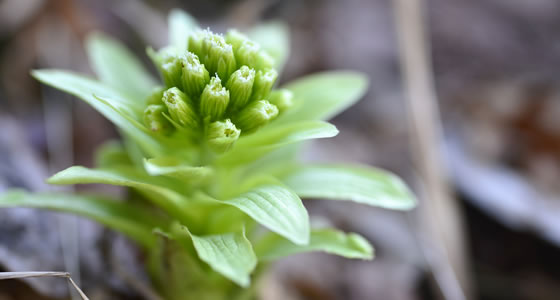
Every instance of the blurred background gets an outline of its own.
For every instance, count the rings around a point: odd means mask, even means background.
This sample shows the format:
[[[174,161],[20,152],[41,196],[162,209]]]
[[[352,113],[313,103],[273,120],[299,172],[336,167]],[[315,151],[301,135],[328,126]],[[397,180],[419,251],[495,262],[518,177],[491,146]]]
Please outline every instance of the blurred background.
[[[395,0],[248,0],[166,1],[2,0],[0,4],[0,190],[15,186],[35,191],[52,190],[42,182],[48,175],[74,164],[92,166],[93,150],[105,140],[119,138],[113,126],[85,104],[39,84],[28,75],[33,68],[62,68],[92,74],[81,43],[91,30],[105,31],[121,40],[146,63],[145,44],[158,48],[167,42],[166,16],[171,8],[182,8],[217,33],[233,26],[242,29],[262,21],[279,20],[288,24],[291,35],[291,55],[280,81],[284,82],[310,73],[336,69],[351,69],[368,73],[371,88],[362,101],[332,121],[340,130],[340,136],[310,145],[305,156],[317,160],[356,162],[383,167],[400,175],[412,186],[422,203],[416,210],[405,214],[343,202],[310,200],[305,203],[314,218],[366,236],[376,248],[376,259],[370,262],[348,260],[323,254],[298,255],[278,262],[267,277],[263,299],[380,300],[463,299],[560,299],[560,2],[556,0],[422,0],[426,33],[423,37],[414,16],[414,7]],[[30,209],[0,209],[0,271],[70,271],[91,299],[142,299],[141,286],[146,277],[138,263],[140,254],[125,239],[89,221]],[[59,278],[29,281],[0,281],[0,299],[68,299],[67,283]],[[415,71],[430,89],[414,88]],[[406,53],[412,53],[411,66],[419,59],[417,67],[405,68]],[[120,190],[102,186],[86,186],[79,189],[107,189],[116,194]],[[66,258],[79,256],[79,266]],[[426,50],[427,56],[413,56]]]

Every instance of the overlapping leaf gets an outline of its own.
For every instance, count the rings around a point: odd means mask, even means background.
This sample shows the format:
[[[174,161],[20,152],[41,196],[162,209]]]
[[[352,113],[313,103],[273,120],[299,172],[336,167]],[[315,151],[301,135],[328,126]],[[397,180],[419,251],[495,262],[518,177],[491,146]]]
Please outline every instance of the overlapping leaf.
[[[86,43],[86,49],[92,67],[102,82],[130,96],[139,104],[144,103],[144,101],[156,84],[154,79],[130,51],[118,41],[101,33],[89,34]]]
[[[209,167],[196,167],[183,164],[180,160],[172,157],[158,157],[160,158],[146,159],[144,161],[144,165],[145,169],[149,174],[154,176],[163,175],[175,178],[187,182],[198,182],[207,178],[212,174],[212,169]]]
[[[129,168],[119,167],[100,169],[90,169],[80,166],[74,166],[59,172],[48,179],[48,183],[55,184],[85,184],[98,183],[136,188],[146,193],[156,204],[164,209],[171,214],[179,214],[188,201],[187,199],[169,187],[167,183],[152,177],[143,176],[135,170]]]
[[[282,124],[304,120],[328,120],[346,109],[359,100],[365,93],[368,85],[366,76],[359,72],[343,71],[333,71],[327,72],[319,73],[303,77],[287,84],[283,87],[291,90],[294,94],[294,107],[281,116],[273,124]]]
[[[336,127],[328,123],[320,121],[308,121],[306,122],[298,122],[272,127],[264,128],[260,131],[251,135],[241,138],[236,144],[233,149],[218,159],[218,163],[229,165],[247,163],[255,160],[283,146],[305,140],[332,137],[339,133]]]
[[[186,227],[181,226],[179,229],[175,228],[174,233],[174,237],[184,241],[185,235],[189,236],[200,259],[205,262],[215,271],[221,274],[243,287],[249,286],[250,282],[250,274],[255,269],[257,262],[257,258],[249,241],[246,237],[244,232],[237,232],[214,235],[200,236],[190,233]],[[177,232],[181,230],[184,232]]]
[[[359,235],[354,233],[347,234],[338,230],[330,229],[317,229],[312,231],[309,244],[305,245],[296,245],[276,234],[270,234],[261,239],[255,246],[255,250],[260,260],[273,260],[293,254],[316,251],[320,251],[349,258],[358,259],[373,259],[373,249],[369,242]]]
[[[300,245],[308,243],[309,239],[309,219],[307,211],[303,205],[300,198],[292,191],[280,185],[268,184],[264,184],[253,187],[248,191],[230,199],[223,201],[225,203],[236,207],[267,228],[283,236],[296,244]]]
[[[275,59],[276,63],[276,67],[280,70],[282,69],[289,54],[290,47],[289,40],[289,30],[285,24],[278,22],[269,22],[260,24],[251,29],[248,33],[249,38],[260,44],[263,49]]]
[[[169,41],[172,46],[176,48],[180,53],[186,51],[188,42],[188,37],[192,31],[196,29],[198,25],[195,19],[191,16],[182,10],[175,9],[170,12],[168,19],[169,33]]]
[[[33,76],[40,81],[46,84],[75,96],[85,101],[112,122],[150,154],[155,156],[162,152],[161,146],[153,137],[129,121],[141,113],[140,102],[136,102],[109,86],[98,81],[71,72],[58,70],[37,70],[32,72]]]
[[[336,165],[323,164],[325,165],[305,165],[286,167],[281,167],[281,171],[277,171],[277,176],[301,197],[306,198],[320,198],[337,200],[352,201],[369,205],[392,209],[406,210],[415,206],[416,202],[414,197],[401,179],[387,171],[371,167]]]
[[[155,244],[155,237],[150,233],[154,227],[166,227],[165,222],[159,219],[151,212],[131,204],[121,202],[101,196],[81,195],[73,195],[49,193],[28,193],[16,190],[0,194],[0,207],[28,207],[48,209],[72,213],[84,216],[92,219],[123,233],[140,244],[146,247],[153,247]]]
[[[103,144],[96,150],[95,155],[95,164],[100,167],[129,166],[133,164],[127,152],[121,142],[115,141],[110,141]]]

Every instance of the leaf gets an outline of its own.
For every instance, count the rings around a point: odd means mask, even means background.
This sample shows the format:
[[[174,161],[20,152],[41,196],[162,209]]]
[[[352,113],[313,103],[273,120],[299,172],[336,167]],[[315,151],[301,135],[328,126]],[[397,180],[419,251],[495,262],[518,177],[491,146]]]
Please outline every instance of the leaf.
[[[285,62],[289,55],[290,45],[289,29],[284,23],[278,22],[266,22],[258,25],[252,28],[247,34],[249,38],[258,43],[259,43],[264,50],[275,59],[277,68],[281,70],[285,63]]]
[[[273,172],[281,181],[303,198],[318,198],[353,201],[359,203],[391,209],[406,210],[413,208],[416,204],[416,200],[402,180],[390,172],[371,167],[336,165],[328,165],[313,165],[289,167],[281,167],[282,171]]]
[[[255,244],[255,251],[260,260],[272,260],[298,253],[317,251],[321,251],[332,254],[354,259],[362,259],[371,260],[373,257],[373,249],[369,242],[360,235],[353,233],[348,234],[334,229],[318,229],[312,230],[309,245],[296,245],[278,235],[270,233]]]
[[[255,268],[257,263],[257,259],[250,242],[246,237],[244,232],[229,233],[203,236],[198,236],[190,233],[186,227],[181,226],[181,229],[189,235],[192,240],[195,249],[200,259],[205,262],[215,271],[219,273],[243,287],[248,287],[250,283],[250,274]],[[180,234],[175,234],[175,238],[180,238]]]
[[[184,11],[177,9],[173,9],[170,13],[168,18],[169,34],[169,40],[170,44],[176,48],[179,53],[181,53],[187,50],[188,37],[194,29],[198,27],[198,25],[195,19]]]
[[[362,73],[350,71],[332,71],[319,73],[303,77],[287,84],[283,87],[291,90],[294,94],[294,107],[283,114],[274,122],[278,125],[296,121],[309,120],[328,120],[354,104],[365,94],[368,84],[367,77]]]
[[[157,84],[154,79],[130,51],[120,42],[104,34],[98,32],[88,35],[86,42],[86,48],[90,63],[95,72],[102,82],[107,84],[132,97],[139,103],[144,103],[146,98],[150,94],[152,89]]]
[[[303,205],[300,198],[292,191],[280,185],[267,184],[254,187],[247,192],[222,202],[236,207],[267,228],[283,236],[296,244],[302,245],[308,243],[309,239],[309,219],[307,211]]]
[[[132,162],[123,144],[118,141],[113,140],[106,142],[99,147],[95,152],[95,163],[97,166],[106,167],[128,165],[128,166],[132,165]]]
[[[33,70],[32,75],[41,82],[80,98],[97,109],[96,104],[100,101],[93,96],[110,99],[111,105],[117,109],[121,110],[132,116],[133,116],[142,110],[142,104],[128,97],[112,87],[106,84],[83,75],[63,70],[51,69]],[[104,110],[99,110],[102,114]]]
[[[158,178],[143,176],[135,170],[131,168],[117,167],[101,169],[90,169],[80,166],[74,166],[59,172],[48,179],[47,182],[51,184],[85,184],[98,183],[136,188],[146,193],[155,203],[170,214],[176,216],[181,217],[185,206],[188,200],[180,194],[168,187],[167,183],[158,179]]]
[[[144,153],[142,150],[148,149],[147,153],[153,156],[158,156],[162,153],[171,153],[175,155],[180,155],[182,159],[192,160],[193,152],[193,144],[188,139],[182,138],[175,138],[171,136],[155,135],[151,136],[152,132],[138,121],[117,109],[111,105],[110,100],[95,96],[94,98],[111,108],[121,116],[128,121],[130,125],[143,133],[152,137],[148,144],[143,140],[138,140],[128,135],[124,132],[124,143],[127,149],[128,155],[133,163],[137,165],[143,165]],[[136,143],[130,143],[131,138]]]
[[[218,159],[218,163],[229,164],[242,164],[253,161],[283,146],[294,143],[310,139],[325,138],[332,137],[338,134],[336,127],[328,123],[320,121],[308,121],[304,122],[299,122],[272,127],[265,127],[256,133],[243,137],[235,144],[233,149]]]
[[[155,246],[156,238],[150,233],[154,227],[165,227],[164,223],[155,217],[153,213],[132,204],[120,202],[103,196],[81,195],[72,195],[57,193],[36,193],[32,194],[17,190],[14,190],[0,195],[0,207],[27,207],[48,209],[77,214],[90,218],[113,229],[121,232],[140,244],[145,247],[150,248]]]
[[[183,164],[177,159],[172,157],[158,157],[160,158],[144,159],[144,166],[147,173],[153,176],[163,175],[179,179],[180,180],[188,182],[199,182],[209,177],[212,173],[212,169],[209,167],[196,167]]]
[[[141,102],[136,103],[111,87],[90,78],[70,72],[58,70],[36,70],[31,73],[35,78],[44,83],[58,89],[78,97],[86,102],[112,122],[131,138],[143,146],[143,150],[147,151],[150,155],[155,156],[162,152],[161,147],[155,139],[132,123],[128,120],[135,118],[141,111]]]

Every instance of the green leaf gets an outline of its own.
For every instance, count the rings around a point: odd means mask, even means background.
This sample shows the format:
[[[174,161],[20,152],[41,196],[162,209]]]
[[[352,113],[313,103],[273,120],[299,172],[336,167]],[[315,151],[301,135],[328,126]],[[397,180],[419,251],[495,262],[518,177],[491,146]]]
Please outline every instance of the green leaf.
[[[130,116],[134,116],[138,113],[142,112],[142,103],[126,96],[121,92],[106,84],[83,75],[64,70],[50,69],[44,69],[42,70],[35,70],[31,72],[35,78],[43,83],[73,95],[82,99],[105,115],[103,107],[98,109],[99,101],[95,96],[110,99],[111,105],[115,108],[125,112]]]
[[[0,207],[27,207],[47,209],[77,214],[90,218],[111,228],[121,232],[140,244],[141,245],[148,248],[155,246],[156,239],[151,232],[154,227],[165,227],[164,222],[156,218],[152,212],[131,204],[121,202],[101,196],[85,195],[71,195],[58,193],[37,193],[33,194],[15,190],[0,195]]]
[[[106,142],[99,147],[95,152],[95,164],[100,167],[123,166],[121,165],[129,166],[133,164],[124,146],[121,142],[113,140]]]
[[[88,35],[86,42],[86,48],[90,63],[101,81],[126,94],[132,96],[138,103],[143,103],[157,82],[154,79],[130,51],[118,41],[107,36],[101,33],[95,33]]]
[[[180,216],[188,200],[180,194],[170,188],[167,180],[163,181],[159,178],[151,177],[142,175],[138,171],[131,168],[119,167],[100,169],[90,169],[80,166],[74,166],[57,173],[49,178],[47,182],[51,184],[86,184],[97,183],[129,187],[138,189],[143,192],[153,200],[155,204],[167,211],[170,215]]]
[[[70,72],[58,70],[36,70],[31,73],[38,80],[48,85],[73,95],[83,100],[103,115],[117,126],[128,136],[143,146],[143,150],[147,151],[150,155],[155,156],[162,152],[160,144],[151,136],[135,124],[131,123],[130,120],[141,114],[141,101],[136,102],[128,98],[109,86],[95,80]]]
[[[359,203],[391,209],[406,210],[413,208],[416,204],[415,198],[402,180],[390,172],[371,167],[336,165],[306,165],[308,166],[281,167],[281,171],[273,172],[279,179],[303,198],[318,198],[353,201]]]
[[[212,169],[209,167],[196,167],[182,164],[181,161],[173,157],[157,157],[159,158],[144,159],[144,166],[147,173],[153,176],[163,175],[179,179],[180,180],[188,182],[199,182],[209,177],[212,173]]]
[[[181,229],[189,235],[192,240],[195,249],[200,259],[205,262],[215,271],[219,273],[243,287],[248,287],[250,283],[250,274],[255,268],[257,263],[257,259],[250,242],[246,237],[244,232],[228,233],[215,235],[199,236],[190,233],[186,227],[181,226]],[[175,238],[180,238],[181,234],[175,234]]]
[[[222,163],[227,165],[248,163],[257,159],[283,146],[294,143],[310,139],[325,138],[332,137],[338,134],[336,127],[328,123],[320,121],[306,121],[293,123],[272,127],[265,127],[256,133],[243,137],[237,141],[232,150],[228,152],[218,159],[218,163]]]
[[[284,87],[290,90],[294,93],[294,107],[288,110],[275,121],[276,124],[282,124],[304,120],[328,120],[354,104],[365,94],[368,84],[367,78],[363,73],[348,71],[331,71],[310,75],[286,84]]]
[[[284,23],[278,22],[268,22],[257,25],[247,33],[248,37],[261,45],[264,50],[275,59],[277,68],[281,70],[285,63],[285,62],[289,55],[290,45],[289,29]]]
[[[173,9],[170,13],[168,18],[169,34],[169,40],[170,44],[176,48],[179,53],[181,53],[187,50],[188,37],[195,28],[199,27],[195,19],[184,11],[177,9]]]
[[[264,184],[255,187],[240,195],[222,202],[236,207],[267,228],[283,236],[293,242],[299,245],[307,244],[309,240],[309,216],[299,197],[292,191],[280,185],[268,184]]]
[[[353,233],[348,234],[334,229],[319,229],[312,230],[309,245],[296,245],[278,235],[270,233],[264,237],[255,244],[255,251],[260,260],[272,260],[298,253],[317,251],[321,251],[332,254],[354,259],[362,259],[371,260],[373,257],[373,249],[369,242],[360,235]]]

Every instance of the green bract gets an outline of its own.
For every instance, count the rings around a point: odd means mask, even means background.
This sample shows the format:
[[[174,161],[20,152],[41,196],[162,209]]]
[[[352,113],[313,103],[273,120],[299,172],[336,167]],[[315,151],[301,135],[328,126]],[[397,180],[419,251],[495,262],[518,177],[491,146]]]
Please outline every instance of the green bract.
[[[338,133],[335,127],[325,121],[353,104],[364,94],[368,83],[362,74],[348,71],[327,72],[305,77],[275,89],[276,81],[287,56],[287,31],[280,23],[263,24],[245,34],[232,30],[224,36],[197,28],[196,22],[182,11],[172,11],[169,21],[171,46],[156,51],[149,48],[148,53],[162,77],[160,85],[120,43],[102,34],[90,35],[86,44],[91,63],[99,80],[61,70],[33,70],[33,76],[42,82],[84,100],[116,125],[122,134],[123,142],[110,142],[98,150],[96,169],[75,166],[57,173],[47,181],[52,184],[78,184],[99,183],[123,186],[138,191],[129,195],[130,202],[115,201],[99,196],[36,194],[14,191],[0,196],[0,206],[28,206],[60,210],[84,215],[123,233],[143,247],[150,258],[148,267],[156,287],[166,299],[232,299],[252,296],[254,291],[238,288],[248,287],[258,263],[301,252],[322,251],[351,258],[372,259],[374,250],[365,239],[356,234],[348,234],[332,229],[311,229],[308,214],[300,198],[305,197],[350,201],[393,209],[411,209],[416,202],[401,180],[388,172],[368,167],[323,164],[317,165],[298,162],[296,156],[297,145],[306,140],[331,137]]]

